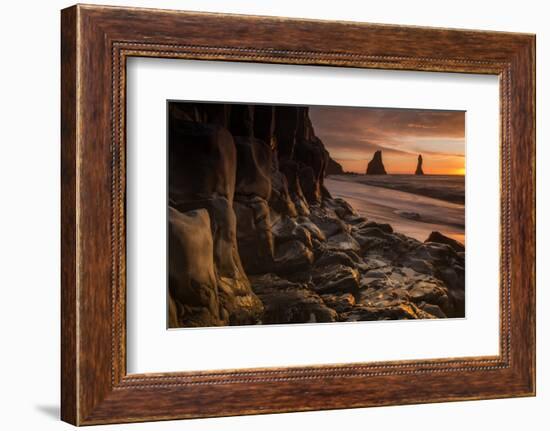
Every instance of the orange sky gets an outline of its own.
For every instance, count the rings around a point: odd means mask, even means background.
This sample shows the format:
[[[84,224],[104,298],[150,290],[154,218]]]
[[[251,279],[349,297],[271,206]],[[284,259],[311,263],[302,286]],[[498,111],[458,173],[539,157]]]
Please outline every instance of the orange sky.
[[[333,158],[341,164],[345,171],[361,173],[365,173],[367,164],[376,150],[382,150],[383,163],[388,174],[413,174],[416,168],[418,153],[423,155],[423,169],[425,174],[464,174],[465,162],[465,111],[459,111],[341,107],[312,106],[309,111],[316,135],[321,139]]]

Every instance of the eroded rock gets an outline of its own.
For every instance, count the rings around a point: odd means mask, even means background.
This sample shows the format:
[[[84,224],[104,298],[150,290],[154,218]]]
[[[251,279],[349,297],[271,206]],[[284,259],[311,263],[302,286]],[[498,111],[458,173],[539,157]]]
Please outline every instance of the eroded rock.
[[[338,316],[336,311],[326,306],[322,299],[303,284],[295,283],[283,279],[273,274],[266,274],[259,276],[251,276],[252,287],[261,300],[264,305],[264,313],[262,319],[262,323],[266,324],[273,323],[281,324],[294,323],[303,323],[332,322],[336,321]]]
[[[382,159],[382,152],[379,150],[374,153],[373,157],[369,163],[368,164],[366,172],[367,175],[386,175],[387,173],[383,164]]]
[[[316,267],[311,271],[312,287],[313,290],[318,293],[353,293],[358,291],[359,287],[359,273],[357,269],[339,264],[335,264],[323,267]]]

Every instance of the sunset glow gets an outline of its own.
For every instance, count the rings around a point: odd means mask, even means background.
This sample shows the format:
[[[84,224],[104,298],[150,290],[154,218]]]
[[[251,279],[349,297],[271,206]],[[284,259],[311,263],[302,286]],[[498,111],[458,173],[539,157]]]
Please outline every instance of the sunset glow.
[[[381,150],[385,169],[390,174],[411,174],[415,171],[418,155],[422,153],[424,174],[443,175],[465,175],[465,111],[455,111],[407,109],[331,107],[312,106],[310,110],[310,116],[316,133],[322,141],[334,160],[341,164],[345,171],[364,174],[367,166],[375,151]]]

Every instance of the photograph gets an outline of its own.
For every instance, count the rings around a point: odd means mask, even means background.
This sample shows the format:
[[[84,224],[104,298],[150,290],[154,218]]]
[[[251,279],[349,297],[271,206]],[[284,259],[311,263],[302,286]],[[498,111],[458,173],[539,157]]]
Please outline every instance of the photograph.
[[[252,104],[168,100],[167,105],[168,142],[167,179],[167,328],[177,328],[422,319],[465,318],[465,111],[397,108]]]

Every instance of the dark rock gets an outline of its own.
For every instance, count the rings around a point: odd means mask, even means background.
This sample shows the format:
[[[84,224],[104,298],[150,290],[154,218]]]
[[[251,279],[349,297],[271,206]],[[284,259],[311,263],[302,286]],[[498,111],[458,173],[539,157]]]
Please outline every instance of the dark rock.
[[[254,323],[261,310],[261,303],[250,290],[250,286],[242,265],[237,245],[236,220],[233,204],[236,182],[237,155],[233,138],[227,129],[217,124],[209,124],[181,121],[174,124],[170,122],[169,169],[169,200],[171,205],[180,212],[204,208],[208,211],[213,242],[213,255],[220,305],[228,317],[231,324],[241,324]],[[211,108],[218,118],[225,121],[225,110],[221,111]],[[211,116],[210,107],[206,106],[200,116],[207,117]]]
[[[228,129],[234,137],[238,136],[243,137],[253,138],[254,134],[254,106],[248,105],[235,104],[230,106],[230,121]]]
[[[366,172],[367,175],[386,175],[387,173],[384,167],[382,160],[382,152],[379,150],[374,153],[374,155],[372,159],[368,164]]]
[[[346,293],[342,294],[328,294],[320,295],[326,305],[330,308],[340,313],[350,310],[355,304],[355,296],[350,293]]]
[[[413,220],[420,220],[421,218],[420,214],[416,212],[410,211],[402,211],[398,210],[400,211],[396,211],[396,215],[397,214],[402,217],[405,218]]]
[[[342,166],[340,164],[330,157],[329,156],[327,167],[325,173],[326,176],[331,175],[339,175],[344,173]]]
[[[285,160],[280,162],[279,169],[285,176],[287,184],[289,195],[299,215],[309,215],[309,208],[301,186],[298,163],[292,160]]]
[[[274,272],[281,274],[291,273],[308,269],[312,265],[314,258],[313,251],[302,242],[297,240],[292,240],[282,243],[281,245],[277,245],[276,249],[274,267]]]
[[[360,231],[363,229],[374,228],[376,228],[383,232],[388,233],[393,233],[393,229],[392,226],[386,223],[377,223],[373,221],[368,221],[364,220],[363,222],[357,223],[355,225],[353,230]]]
[[[275,138],[277,142],[277,148],[279,160],[292,160],[294,157],[294,151],[296,143],[296,135],[299,119],[299,107],[289,106],[275,106]]]
[[[433,231],[426,240],[425,242],[433,242],[442,244],[446,244],[450,246],[457,252],[464,252],[465,250],[464,245],[457,241],[444,235],[437,231]]]
[[[185,311],[183,310],[178,310],[178,306],[172,297],[172,294],[168,294],[168,328],[177,328],[184,325],[183,318]],[[181,324],[180,321],[180,315],[181,317]]]
[[[351,293],[356,292],[359,288],[359,272],[353,268],[339,264],[334,264],[324,267],[317,267],[312,270],[311,275],[313,284],[312,289],[318,293]]]
[[[302,242],[306,247],[310,249],[313,247],[312,242],[312,236],[309,229],[297,223],[296,220],[289,217],[281,217],[271,228],[273,236],[277,245],[279,245],[292,240],[296,240]]]
[[[342,313],[341,318],[345,321],[365,321],[388,320],[392,320],[427,319],[434,317],[426,312],[425,312],[415,305],[411,303],[401,303],[396,305],[385,307],[356,306],[350,312]]]
[[[342,232],[328,238],[327,247],[333,250],[338,250],[346,252],[346,251],[361,252],[361,246],[350,233],[346,232]]]
[[[326,241],[326,237],[325,235],[317,225],[312,222],[309,218],[305,217],[299,217],[295,220],[300,226],[306,229],[310,232],[312,238],[314,238],[319,241]]]
[[[315,208],[315,212],[311,214],[310,219],[322,232],[326,238],[329,238],[340,233],[349,232],[349,228],[347,224],[338,218],[334,218],[327,215],[323,212]]]
[[[272,268],[274,256],[274,241],[271,228],[269,208],[268,203],[263,199],[256,197],[234,202],[234,209],[236,214],[237,226],[237,240],[240,257],[247,274],[255,274],[268,271]]]
[[[271,183],[272,187],[269,201],[269,205],[273,210],[282,215],[287,215],[295,218],[298,214],[297,209],[290,195],[288,188],[288,183],[285,175],[281,173],[278,169],[272,166],[271,177]],[[308,211],[304,208],[300,208],[300,212],[307,215]],[[272,164],[277,164],[276,160],[274,160]]]
[[[439,306],[443,310],[451,311],[447,289],[442,284],[436,280],[430,281],[420,281],[415,283],[409,291],[409,295],[412,301],[416,303],[423,302]]]
[[[308,117],[307,118],[308,126],[310,130],[305,134],[305,139],[298,141],[295,150],[295,159],[300,163],[299,176],[303,192],[308,202],[312,204],[321,202],[322,194],[321,189],[322,187],[329,156],[320,139],[314,136],[314,132]]]
[[[353,259],[349,255],[344,252],[331,250],[326,249],[323,253],[315,262],[315,266],[320,267],[325,267],[329,265],[338,264],[354,268],[357,266]]]
[[[337,320],[337,315],[336,311],[328,307],[322,299],[316,294],[301,284],[288,281],[280,278],[273,274],[264,274],[263,276],[251,276],[252,288],[262,301],[264,305],[264,312],[262,318],[262,323],[269,324],[306,323],[325,322],[332,322]]]
[[[339,198],[332,199],[325,199],[324,204],[326,207],[332,209],[337,216],[342,220],[348,221],[351,217],[352,218],[358,217],[353,207],[343,199]]]
[[[425,274],[430,274],[430,275],[434,273],[434,268],[432,264],[428,261],[427,261],[420,259],[410,258],[405,262],[403,263],[407,266],[413,269],[414,271]]]
[[[350,217],[346,217],[346,222],[353,226],[359,225],[363,224],[367,222],[367,220],[365,217],[359,216],[348,216]]]
[[[446,314],[443,312],[439,306],[431,304],[419,304],[420,308],[427,313],[428,313],[437,318],[447,318]]]
[[[271,231],[270,212],[268,204],[272,189],[271,180],[272,152],[270,147],[262,141],[255,138],[238,136],[234,138],[237,152],[237,163],[236,186],[234,205],[237,218],[237,237],[240,255],[244,267],[247,273],[256,273],[268,271],[271,267],[273,262],[274,245]],[[240,114],[245,117],[241,126],[243,133],[246,126],[248,134],[253,134],[251,119],[253,110],[246,110]]]
[[[276,147],[275,130],[275,107],[268,105],[254,105],[254,123],[253,127],[254,131],[254,135],[256,138],[261,140],[273,149]]]
[[[424,175],[424,173],[422,169],[423,160],[422,155],[419,155],[418,158],[417,166],[416,168],[415,175]]]
[[[169,260],[168,264],[169,272],[169,290],[171,299],[169,303],[169,323],[171,327],[216,326],[227,324],[229,320],[226,315],[222,316],[220,312],[220,303],[213,259],[213,240],[210,227],[210,219],[207,211],[203,209],[181,213],[169,207],[169,225],[168,234]]]
[[[263,141],[254,138],[238,136],[234,138],[235,146],[237,152],[236,185],[235,189],[237,194],[243,197],[252,196],[257,196],[269,201],[272,188],[271,182],[272,152],[271,148]]]
[[[232,135],[224,128],[215,124],[205,124],[183,121],[170,128],[169,163],[169,200],[175,204],[194,202],[210,198],[214,195],[233,201],[236,179],[236,150]]]

